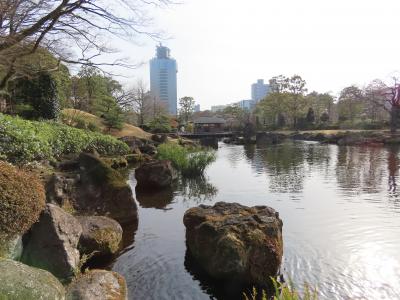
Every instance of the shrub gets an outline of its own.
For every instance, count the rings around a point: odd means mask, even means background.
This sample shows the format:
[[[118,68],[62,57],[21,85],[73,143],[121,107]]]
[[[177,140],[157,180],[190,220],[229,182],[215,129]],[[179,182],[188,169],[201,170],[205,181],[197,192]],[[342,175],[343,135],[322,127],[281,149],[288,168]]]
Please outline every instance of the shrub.
[[[166,133],[171,131],[171,128],[170,121],[169,117],[165,115],[161,115],[161,116],[154,118],[148,125],[149,130],[153,133]]]
[[[56,82],[48,72],[41,72],[32,78],[26,77],[19,78],[13,83],[12,94],[15,102],[20,104],[22,103],[31,105],[34,111],[32,116],[37,118],[52,119],[57,119],[60,112],[60,105],[57,92]]]
[[[56,122],[48,122],[29,121],[21,119],[17,117],[12,117],[0,114],[0,156],[5,156],[8,161],[15,162],[27,162],[35,160],[49,159],[56,158],[64,154],[75,153],[95,150],[102,155],[123,155],[129,153],[129,147],[124,143],[111,136],[70,127]]]
[[[216,159],[215,152],[210,150],[206,150],[199,148],[193,148],[189,149],[177,144],[169,143],[165,143],[158,146],[158,153],[157,157],[160,159],[170,160],[175,168],[181,172],[185,176],[194,176],[201,175],[204,171],[206,167]]]
[[[7,238],[11,238],[17,235],[22,234],[27,230],[38,220],[40,213],[43,209],[45,204],[45,192],[43,186],[37,178],[29,174],[19,170],[8,163],[0,161],[0,239]]]

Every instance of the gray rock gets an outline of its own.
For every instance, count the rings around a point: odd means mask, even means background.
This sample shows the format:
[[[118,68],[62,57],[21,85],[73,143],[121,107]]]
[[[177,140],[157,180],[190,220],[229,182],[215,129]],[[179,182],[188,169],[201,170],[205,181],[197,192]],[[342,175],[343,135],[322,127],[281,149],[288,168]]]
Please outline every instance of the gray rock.
[[[283,252],[282,229],[282,222],[277,212],[270,207],[262,206],[248,207],[235,203],[218,202],[213,206],[202,205],[188,210],[184,216],[184,223],[186,227],[186,237],[188,248],[191,254],[199,264],[211,277],[232,282],[255,285],[264,285],[270,276],[275,276],[280,268]]]
[[[18,260],[21,258],[22,253],[23,249],[23,245],[21,236],[18,236],[11,239],[6,240],[2,238],[0,238],[0,257],[9,259]]]
[[[79,159],[81,167],[81,181],[77,186],[76,199],[74,202],[74,209],[82,215],[94,215],[107,216],[118,221],[120,223],[129,223],[137,219],[137,207],[130,187],[127,183],[127,179],[117,171],[113,169],[106,164],[99,158],[89,154],[81,153]]]
[[[46,208],[42,213],[38,221],[32,228],[27,238],[27,242],[23,252],[22,261],[29,265],[47,270],[57,277],[62,280],[67,281],[73,276],[73,273],[79,264],[80,256],[77,246],[82,230],[81,226],[77,219],[57,206],[52,204],[47,204]]]
[[[117,273],[103,270],[94,270],[84,274],[71,283],[67,289],[66,300],[73,300],[124,300],[128,299],[126,283],[125,279]]]
[[[50,203],[56,204],[61,207],[70,206],[73,198],[75,186],[79,180],[79,176],[76,174],[72,176],[67,176],[59,174],[53,174],[49,181],[47,182],[46,187],[46,201]]]
[[[167,160],[162,160],[160,161],[153,161],[142,164],[135,172],[135,176],[137,181],[138,188],[142,189],[163,189],[169,187],[177,177],[177,172],[172,166],[171,162]]]
[[[44,270],[34,268],[15,261],[0,259],[0,299],[14,300],[26,299],[57,300],[61,300],[65,299],[65,291],[63,285],[50,273]]]
[[[81,216],[77,218],[82,227],[83,231],[79,241],[79,248],[81,253],[89,255],[93,254],[96,256],[102,256],[115,254],[119,249],[122,238],[123,231],[119,223],[112,219],[102,216]]]

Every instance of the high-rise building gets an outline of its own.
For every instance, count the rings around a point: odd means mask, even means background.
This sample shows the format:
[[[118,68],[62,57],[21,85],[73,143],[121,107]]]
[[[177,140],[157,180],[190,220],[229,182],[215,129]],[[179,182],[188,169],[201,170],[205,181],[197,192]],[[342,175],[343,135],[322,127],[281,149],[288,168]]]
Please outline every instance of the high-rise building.
[[[170,114],[175,115],[177,114],[177,64],[175,59],[171,58],[170,53],[170,49],[160,44],[156,49],[156,56],[150,62],[150,88],[152,96],[156,98],[160,103],[164,105]]]
[[[200,112],[201,111],[200,106],[200,104],[196,104],[194,107],[194,112]]]
[[[255,105],[255,101],[253,100],[242,100],[237,103],[240,108],[251,111],[252,110],[254,109]]]
[[[267,96],[270,90],[270,88],[268,84],[265,84],[263,79],[258,79],[257,82],[251,85],[251,96],[253,101],[258,102]]]

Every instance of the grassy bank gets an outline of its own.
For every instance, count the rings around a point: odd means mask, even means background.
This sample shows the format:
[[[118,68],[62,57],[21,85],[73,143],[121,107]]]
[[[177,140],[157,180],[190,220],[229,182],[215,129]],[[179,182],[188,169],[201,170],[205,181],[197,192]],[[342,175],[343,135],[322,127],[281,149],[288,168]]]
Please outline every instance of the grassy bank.
[[[2,158],[12,162],[20,163],[39,160],[56,158],[64,154],[77,153],[96,150],[100,155],[121,155],[129,153],[129,147],[124,143],[111,136],[85,130],[75,128],[55,122],[29,121],[16,117],[0,114],[0,155]]]
[[[110,134],[115,137],[132,136],[143,139],[151,139],[151,134],[145,131],[138,127],[125,123],[124,122],[123,126],[121,130],[112,129],[109,131],[104,123],[104,120],[99,117],[84,111],[73,109],[63,109],[61,118],[63,122],[69,125],[74,126],[81,124],[84,124],[89,127],[91,125],[97,128],[102,132],[106,132]]]
[[[197,176],[203,174],[206,167],[216,159],[215,152],[211,150],[206,150],[198,148],[188,148],[172,143],[166,143],[158,146],[158,152],[157,159],[163,159],[170,160],[175,168],[180,171],[183,175],[188,177],[193,176]]]

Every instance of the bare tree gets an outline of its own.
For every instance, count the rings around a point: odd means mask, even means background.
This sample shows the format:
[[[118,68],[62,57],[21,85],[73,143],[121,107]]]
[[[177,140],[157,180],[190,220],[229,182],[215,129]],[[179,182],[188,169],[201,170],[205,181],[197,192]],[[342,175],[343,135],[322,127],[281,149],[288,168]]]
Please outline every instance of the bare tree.
[[[366,91],[367,100],[382,110],[385,110],[390,116],[390,126],[391,132],[395,132],[399,126],[400,112],[400,81],[397,77],[392,77],[392,82],[388,84],[380,80],[375,80],[367,86]]]
[[[156,6],[164,6],[169,4],[169,0],[117,0],[113,1],[101,0],[2,0],[0,4],[0,90],[4,90],[9,80],[19,75],[19,62],[22,58],[33,54],[41,47],[46,49],[56,57],[59,63],[79,64],[97,67],[109,65],[113,66],[130,67],[134,66],[121,59],[110,62],[98,62],[98,57],[104,53],[114,51],[108,47],[104,41],[108,40],[110,36],[117,36],[124,39],[131,39],[139,35],[146,35],[155,39],[160,38],[160,34],[149,29],[151,24],[150,19],[147,15],[147,9]],[[75,58],[69,49],[79,49],[80,55]],[[56,64],[53,68],[57,68]]]
[[[146,86],[143,81],[139,80],[134,87],[130,92],[131,105],[133,110],[137,116],[138,120],[138,126],[143,126],[146,120],[150,117],[152,109],[152,98]]]

